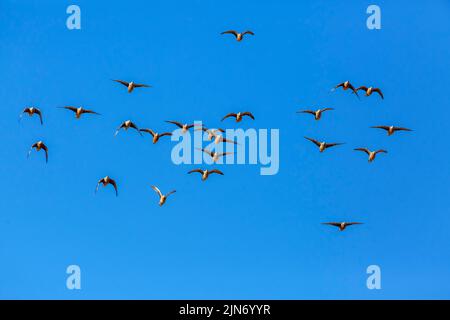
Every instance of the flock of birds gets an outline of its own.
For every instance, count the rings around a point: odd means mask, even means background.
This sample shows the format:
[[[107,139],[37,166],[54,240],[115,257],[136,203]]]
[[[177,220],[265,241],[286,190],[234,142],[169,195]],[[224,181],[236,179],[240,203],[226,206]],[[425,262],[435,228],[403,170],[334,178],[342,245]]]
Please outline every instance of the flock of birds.
[[[365,92],[365,96],[370,97],[375,91],[384,100],[384,96],[380,88],[362,86],[355,88],[348,80],[335,86],[332,90],[333,91],[341,87],[344,91],[349,89],[360,99],[358,91],[362,90]],[[308,137],[303,137],[310,141],[318,147],[320,152],[324,152],[326,149],[344,144],[339,142],[333,143],[329,143]],[[392,125],[390,126],[381,125],[379,126],[373,126],[370,128],[382,129],[386,131],[389,137],[398,131],[412,131],[411,129]],[[387,153],[387,151],[383,149],[372,151],[365,147],[354,148],[355,151],[363,152],[367,154],[369,163],[374,161],[378,153]],[[324,112],[334,110],[334,108],[327,108],[312,110],[301,110],[296,113],[312,114],[314,118],[317,121],[321,119]],[[340,231],[344,231],[349,226],[363,224],[360,222],[326,222],[322,224],[338,227]]]
[[[225,143],[229,143],[238,144],[234,141],[225,138],[220,134],[226,131],[220,128],[214,129],[210,129],[202,125],[181,123],[181,122],[171,120],[166,122],[174,125],[181,129],[183,134],[197,126],[196,130],[201,130],[208,134],[208,141],[214,140],[214,144]],[[165,132],[159,133],[147,128],[140,128],[130,120],[126,120],[117,129],[114,135],[115,136],[122,130],[126,131],[131,128],[142,136],[144,132],[151,135],[153,144],[157,143],[161,137],[167,136],[171,136],[173,132]],[[364,91],[366,97],[370,97],[373,93],[377,93],[384,100],[384,96],[380,88],[362,86],[355,88],[348,80],[339,84],[332,89],[333,91],[341,87],[344,91],[350,89],[359,99],[358,91]],[[98,112],[81,107],[65,106],[61,108],[74,112],[76,119],[80,119],[82,115],[87,114],[100,115]],[[223,171],[216,169],[211,170],[198,168],[189,171],[188,174],[195,173],[200,173],[203,182],[212,174],[224,175]],[[126,87],[128,93],[132,93],[135,88],[147,88],[151,87],[150,85],[114,79],[114,81]],[[100,185],[106,186],[110,185],[114,188],[116,196],[118,196],[118,189],[116,181],[108,176],[106,176],[98,180],[95,190],[96,194]],[[241,122],[246,116],[255,121],[254,115],[250,112],[229,113],[222,118],[222,121],[228,118],[234,118],[237,123]],[[309,137],[304,137],[313,143],[318,147],[320,152],[324,152],[327,149],[344,143],[329,143],[317,140]],[[398,131],[413,131],[404,127],[382,125],[370,127],[385,130],[389,137]],[[324,108],[316,110],[306,110],[296,111],[299,113],[309,114],[313,115],[316,121],[320,120],[324,112],[335,110],[332,108]],[[198,148],[203,152],[209,155],[215,164],[222,157],[233,153],[230,152],[217,152],[202,148]],[[31,117],[36,114],[39,117],[41,125],[43,125],[43,116],[41,110],[35,107],[26,107],[22,112],[19,121],[25,113]],[[38,141],[32,145],[28,153],[29,157],[34,148],[37,151],[43,150],[45,153],[46,162],[48,162],[49,150],[43,141]],[[159,205],[161,206],[165,204],[168,197],[177,191],[173,190],[165,194],[161,192],[157,186],[151,185],[152,189],[156,192],[159,198]],[[355,151],[366,152],[369,162],[374,161],[377,154],[382,153],[388,153],[383,149],[372,151],[367,148],[356,148]],[[361,222],[326,222],[322,224],[338,227],[340,231],[345,230],[348,226],[362,224]],[[234,35],[237,42],[243,41],[245,35],[254,35],[253,31],[238,32],[234,30],[230,30],[220,33]]]

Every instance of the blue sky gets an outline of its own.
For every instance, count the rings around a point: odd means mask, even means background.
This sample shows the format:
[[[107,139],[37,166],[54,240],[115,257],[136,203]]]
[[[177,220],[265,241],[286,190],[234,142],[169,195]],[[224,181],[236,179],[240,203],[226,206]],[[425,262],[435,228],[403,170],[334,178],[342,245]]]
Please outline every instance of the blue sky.
[[[447,92],[450,81],[450,5],[448,1],[431,1],[413,4],[409,1],[376,1],[382,11],[382,30],[366,29],[367,1],[230,1],[223,5],[210,1],[134,1],[132,7],[121,1],[4,1],[0,2],[0,66],[3,76],[0,125],[2,129],[0,207],[0,298],[55,299],[313,299],[450,298],[449,207],[448,124],[450,99]],[[195,166],[172,164],[170,154],[174,143],[168,140],[152,145],[149,137],[141,138],[131,131],[112,137],[118,124],[130,118],[140,126],[163,131],[173,128],[163,120],[202,121],[211,127],[218,126],[223,114],[243,110],[253,111],[256,121],[243,121],[238,127],[280,129],[280,172],[275,176],[261,176],[257,165],[222,165],[225,176],[213,176],[203,184],[198,176],[185,174]],[[329,92],[335,84],[348,79],[356,85],[375,85],[383,89],[385,101],[373,96],[359,100],[347,92]],[[382,267],[382,290],[366,289],[366,267],[373,264]],[[72,264],[81,266],[82,290],[67,290],[65,269]],[[81,6],[81,30],[66,29],[66,7],[73,3]],[[87,116],[76,122],[71,112],[56,108],[65,105],[82,105],[100,112],[103,116]],[[303,139],[305,135],[329,141],[343,141],[347,144],[321,154],[310,142]],[[319,122],[294,112],[311,106],[336,108]],[[28,116],[18,125],[18,114],[26,105],[37,105],[44,114],[44,126]],[[94,196],[96,181],[107,174],[117,180],[120,196],[116,198],[111,189],[103,188]],[[414,132],[389,136],[368,126],[392,124],[413,128]],[[366,224],[341,232],[320,223],[329,220],[360,221]],[[239,43],[219,32],[230,29],[251,29],[257,34]],[[42,138],[51,150],[48,165],[40,152],[26,157],[30,145]],[[149,83],[155,87],[128,93],[113,78]],[[364,155],[351,150],[363,146],[388,149],[369,165]],[[161,209],[151,186],[156,183],[163,191],[178,190]]]

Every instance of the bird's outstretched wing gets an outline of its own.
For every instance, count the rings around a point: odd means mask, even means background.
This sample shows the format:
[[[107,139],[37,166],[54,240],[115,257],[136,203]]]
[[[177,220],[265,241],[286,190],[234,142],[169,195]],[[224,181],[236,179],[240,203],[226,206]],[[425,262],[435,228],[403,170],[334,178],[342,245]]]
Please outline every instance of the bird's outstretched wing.
[[[402,127],[394,127],[393,130],[396,131],[413,131],[413,130],[408,128]]]
[[[155,132],[153,130],[145,128],[146,129],[142,129],[138,130],[141,132],[145,132],[151,134],[153,138],[155,136]]]
[[[92,114],[101,115],[101,114],[96,112],[92,110],[86,109],[82,109],[81,112],[82,113]]]
[[[43,119],[42,114],[40,110],[36,108],[35,111],[36,109],[35,113],[39,116],[41,125],[43,125]]]
[[[252,31],[248,30],[244,32],[243,31],[242,35],[250,34],[251,35],[255,35]]]
[[[321,143],[318,141],[314,139],[307,137],[303,137],[306,139],[312,142],[317,146],[320,147]]]
[[[179,122],[175,121],[165,121],[165,122],[174,124],[180,128],[184,127],[182,126],[184,125]]]
[[[221,33],[222,35],[225,34],[232,34],[236,37],[238,36],[238,32],[234,30],[227,30],[229,31],[225,31]]]
[[[381,90],[382,89],[376,88],[372,89],[373,92],[377,92],[380,96],[383,100],[384,98],[384,96]]]
[[[118,190],[117,185],[115,181],[116,180],[110,179],[109,178],[109,183],[113,186],[115,190],[116,196],[118,196]]]
[[[335,222],[326,222],[321,224],[325,225],[329,225],[333,226],[340,227],[341,223]]]
[[[195,169],[191,170],[187,173],[189,174],[197,172],[203,174],[203,170],[199,169]]]
[[[302,113],[311,114],[315,116],[315,112],[312,110],[302,110],[295,112],[298,113]]]
[[[368,155],[370,155],[370,150],[369,150],[366,148],[356,148],[353,150],[357,151],[361,151],[364,152]]]
[[[382,149],[375,151],[375,154],[382,153],[388,153],[386,150]]]
[[[44,150],[46,158],[46,163],[48,163],[48,150],[47,146],[43,144],[41,148]]]
[[[253,120],[255,120],[255,118],[251,112],[245,112],[241,113],[242,115],[243,116],[248,116]]]
[[[344,144],[345,143],[325,143],[325,148],[328,148]]]
[[[382,129],[388,131],[390,127],[388,126],[373,126],[370,128],[375,128]]]
[[[154,186],[151,186],[154,191],[161,197],[163,196],[161,192],[158,187]]]
[[[210,170],[209,173],[216,173],[222,175],[223,175],[225,174],[221,171],[217,169],[212,169],[214,170]]]
[[[176,192],[176,190],[174,190],[170,191],[170,192],[166,194],[166,198],[170,195]]]
[[[129,86],[129,83],[125,81],[117,79],[113,79],[113,81],[117,82],[127,87]]]
[[[134,87],[138,88],[141,87],[151,87],[151,85],[144,84],[140,84],[134,83],[134,85],[133,83]]]
[[[235,117],[238,115],[235,113],[230,113],[226,115],[220,120],[222,121],[229,117]]]

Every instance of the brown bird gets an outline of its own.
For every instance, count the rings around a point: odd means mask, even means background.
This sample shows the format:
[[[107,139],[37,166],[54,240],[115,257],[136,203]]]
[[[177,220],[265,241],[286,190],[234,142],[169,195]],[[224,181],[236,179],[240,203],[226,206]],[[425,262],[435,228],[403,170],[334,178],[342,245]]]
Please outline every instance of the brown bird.
[[[165,195],[163,195],[159,189],[155,186],[151,186],[154,191],[158,194],[160,198],[159,202],[159,206],[162,206],[166,201],[168,196],[176,192],[176,190],[173,190],[168,193]]]
[[[157,133],[150,129],[140,129],[140,131],[148,133],[152,135],[153,139],[153,144],[157,143],[161,137],[166,136],[170,136],[173,134],[169,132],[161,133],[162,134]]]
[[[356,89],[357,91],[361,90],[365,91],[365,96],[370,96],[373,92],[377,92],[383,100],[384,98],[382,91],[378,88],[362,86]]]
[[[222,35],[225,34],[231,34],[235,36],[237,41],[240,42],[242,40],[243,40],[244,35],[248,34],[253,35],[255,34],[252,31],[248,30],[244,32],[240,33],[234,30],[229,30],[221,33]]]
[[[105,176],[105,177],[99,180],[96,187],[95,192],[96,194],[98,190],[100,184],[103,184],[104,187],[110,184],[114,187],[116,195],[117,197],[118,195],[118,191],[116,181],[109,177],[110,176]]]
[[[92,110],[85,109],[81,107],[75,108],[77,107],[70,106],[66,106],[64,107],[60,107],[71,111],[73,111],[75,114],[75,116],[78,120],[81,116],[81,115],[86,113],[89,114],[93,114],[100,115],[100,114]]]
[[[134,83],[133,81],[129,82],[128,82],[121,80],[112,80],[119,83],[127,87],[128,94],[129,93],[130,93],[135,89],[133,88],[147,87],[151,87],[150,85]]]
[[[356,148],[355,151],[360,151],[365,152],[368,156],[368,161],[371,162],[373,161],[378,153],[387,153],[387,151],[382,149],[375,151],[371,151],[366,148]]]
[[[19,122],[21,120],[24,113],[27,113],[30,117],[36,114],[39,116],[41,125],[43,124],[42,113],[38,108],[34,107],[26,107],[22,112],[19,118]]]
[[[196,148],[196,149],[204,152],[208,154],[212,158],[213,162],[217,162],[220,158],[221,157],[228,155],[233,154],[233,152],[223,152],[221,153],[212,151],[202,148]]]
[[[204,181],[208,178],[210,174],[216,173],[217,174],[224,175],[223,172],[217,169],[209,170],[195,169],[188,172],[188,174],[190,174],[196,172],[201,173],[202,175],[202,181]]]
[[[388,126],[373,126],[370,128],[377,128],[382,129],[387,131],[387,135],[389,136],[393,135],[396,131],[413,131],[410,129],[402,127]]]
[[[166,121],[167,123],[171,123],[176,125],[177,126],[182,129],[182,133],[185,133],[190,129],[195,126],[197,125],[195,124],[183,124],[179,122],[175,121]]]
[[[296,113],[305,113],[314,115],[315,119],[316,120],[320,120],[323,112],[331,110],[335,110],[332,108],[325,108],[323,109],[319,109],[315,111],[311,110],[296,111],[298,112]]]
[[[236,118],[236,122],[238,122],[242,121],[243,117],[246,116],[250,117],[252,120],[256,120],[251,112],[239,112],[237,113],[230,113],[223,117],[221,121],[222,121],[229,117],[234,117]]]
[[[122,123],[116,131],[114,136],[117,136],[118,132],[119,134],[120,129],[129,130],[127,129],[132,128],[135,129],[142,137],[142,135],[139,128],[130,120],[127,120]]]
[[[195,131],[201,130],[207,133],[208,133],[207,141],[211,141],[213,137],[216,137],[216,133],[219,132],[225,133],[225,130],[220,128],[216,129],[209,129],[205,127],[202,126],[201,128],[195,129]]]
[[[312,142],[317,146],[319,147],[319,151],[322,152],[328,148],[335,146],[341,145],[345,143],[330,143],[320,142],[314,139],[306,137],[303,137],[306,139]]]
[[[334,91],[338,88],[342,87],[344,91],[348,89],[352,90],[352,91],[359,99],[359,96],[356,89],[355,88],[349,81],[345,81],[335,86],[332,90],[333,91]]]
[[[347,227],[353,225],[363,224],[364,223],[356,222],[326,222],[321,224],[335,226],[339,228],[340,231],[344,231],[346,228]]]
[[[33,148],[37,149],[36,150],[36,151],[40,151],[41,149],[45,151],[46,161],[47,164],[48,162],[48,150],[47,146],[42,142],[44,141],[39,141],[35,143],[31,146],[31,147],[28,153],[28,157],[29,157],[31,153]]]

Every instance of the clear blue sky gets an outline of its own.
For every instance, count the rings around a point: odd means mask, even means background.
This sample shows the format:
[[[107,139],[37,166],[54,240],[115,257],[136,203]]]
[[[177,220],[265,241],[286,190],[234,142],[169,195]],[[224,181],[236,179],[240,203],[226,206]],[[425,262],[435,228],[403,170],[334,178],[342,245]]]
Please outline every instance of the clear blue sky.
[[[382,30],[370,31],[366,27],[368,1],[230,1],[221,4],[210,1],[116,1],[4,1],[0,3],[1,130],[2,138],[0,177],[0,298],[39,298],[78,299],[104,298],[213,299],[218,298],[291,299],[314,298],[450,298],[450,236],[448,141],[450,66],[450,5],[448,1],[376,1],[382,11]],[[164,130],[173,128],[163,120],[200,121],[216,127],[225,113],[242,110],[252,110],[257,120],[242,122],[243,128],[280,128],[280,172],[274,176],[259,176],[259,165],[222,166],[225,176],[214,176],[202,184],[200,177],[185,174],[194,166],[175,166],[169,154],[174,143],[166,140],[155,145],[131,131],[112,137],[117,126],[128,117],[141,126]],[[359,100],[347,92],[329,92],[334,85],[346,79],[358,85],[375,85],[384,89],[385,101],[375,96]],[[66,266],[77,263],[82,270],[82,291],[66,290]],[[82,7],[82,30],[66,29],[66,7],[72,3]],[[373,263],[382,269],[382,290],[366,289],[366,268]],[[56,108],[65,105],[83,105],[102,113],[101,117],[87,116],[76,122],[71,112]],[[319,123],[294,111],[313,106],[335,107]],[[44,113],[44,127],[34,118],[24,118],[20,126],[16,119],[26,105],[37,105]],[[369,165],[364,155],[351,150],[363,146],[386,149],[390,152]],[[322,154],[303,136],[348,143]],[[411,127],[415,132],[389,136],[368,126],[390,124]],[[118,180],[119,198],[108,188],[103,188],[94,196],[96,181],[107,174]],[[341,232],[320,223],[331,220],[357,220],[366,224]],[[113,78],[151,83],[155,88],[137,90],[130,95]],[[47,166],[41,153],[26,157],[30,145],[42,138],[51,150]],[[229,29],[252,29],[256,35],[239,43],[219,32]],[[179,190],[161,209],[151,185],[156,183],[164,191]]]

